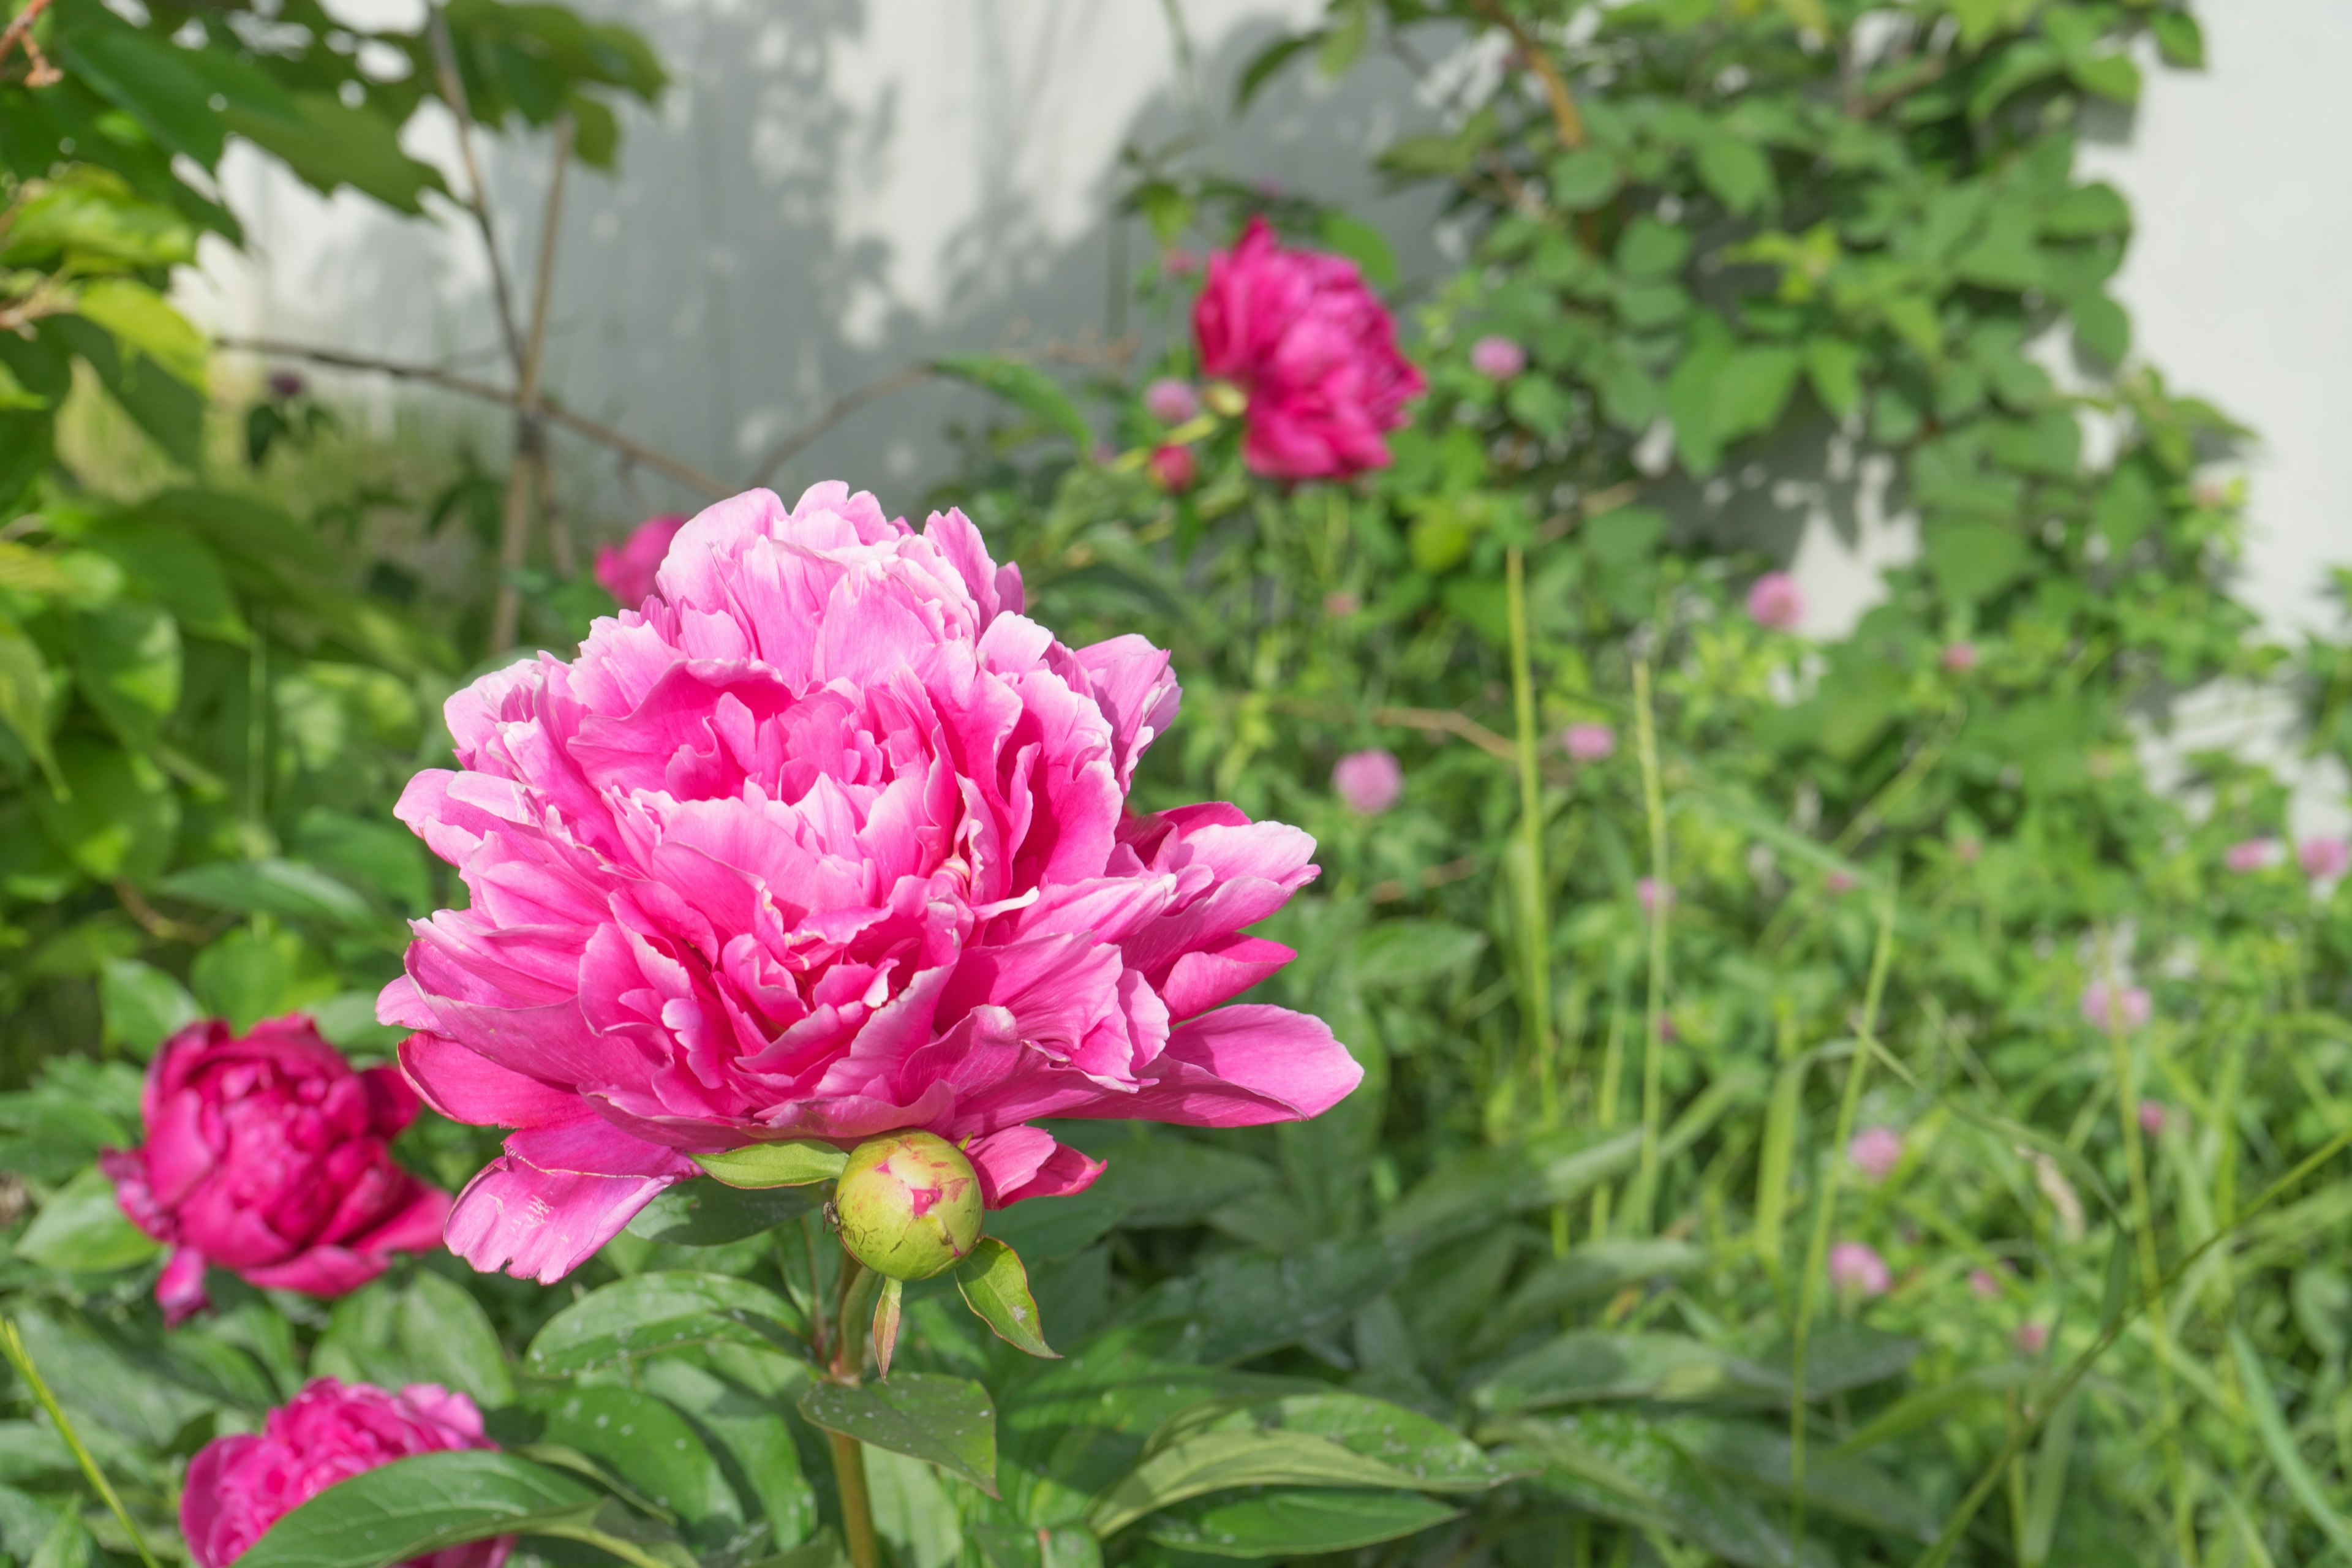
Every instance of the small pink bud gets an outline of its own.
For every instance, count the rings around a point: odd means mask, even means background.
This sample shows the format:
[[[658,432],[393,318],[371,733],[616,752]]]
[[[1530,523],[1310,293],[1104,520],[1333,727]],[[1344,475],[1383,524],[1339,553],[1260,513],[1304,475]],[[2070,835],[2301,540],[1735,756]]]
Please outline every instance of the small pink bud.
[[[1661,889],[1654,878],[1643,877],[1637,881],[1636,888],[1637,900],[1645,915],[1654,915],[1662,906],[1671,906],[1673,900],[1672,889]]]
[[[1168,276],[1177,278],[1188,277],[1199,271],[1201,265],[1198,256],[1189,249],[1174,249],[1166,253],[1161,259],[1162,271]]]
[[[1192,449],[1181,445],[1163,444],[1153,450],[1146,464],[1152,480],[1168,492],[1180,493],[1192,486],[1197,475],[1197,463]]]
[[[1496,381],[1507,380],[1517,375],[1525,369],[1527,358],[1524,349],[1517,342],[1506,337],[1490,334],[1480,338],[1472,345],[1469,357],[1472,367],[1481,374]]]
[[[269,374],[267,384],[270,396],[282,400],[290,399],[301,395],[306,389],[306,381],[299,374],[289,371],[281,370]]]
[[[1327,594],[1322,602],[1323,610],[1328,616],[1341,618],[1357,614],[1362,607],[1360,596],[1349,590],[1335,590]]]
[[[1991,1271],[1980,1268],[1969,1270],[1967,1280],[1968,1287],[1971,1293],[1979,1299],[1989,1300],[1997,1299],[2002,1294],[2003,1287],[2000,1281]]]
[[[2325,837],[2305,840],[2298,847],[2298,858],[2305,874],[2315,881],[2342,877],[2352,863],[2352,846],[2343,837]]]
[[[1838,868],[1828,873],[1824,879],[1824,885],[1827,891],[1833,895],[1842,895],[1852,891],[1858,884],[1855,878],[1850,873]]]
[[[2130,1030],[2146,1026],[2153,1015],[2150,994],[2141,987],[2126,985],[2112,997],[2105,981],[2095,980],[2086,984],[2080,997],[2080,1012],[2087,1023],[2103,1030],[2118,1026]]]
[[[1604,760],[1613,755],[1616,744],[1613,730],[1608,725],[1591,722],[1580,722],[1569,725],[1563,733],[1563,744],[1570,757],[1580,763],[1589,763]]]
[[[1962,837],[1956,841],[1954,847],[1955,857],[1963,865],[1971,867],[1977,864],[1981,856],[1983,846],[1981,840],[1972,835]]]
[[[1661,1013],[1659,1023],[1661,1042],[1670,1044],[1675,1043],[1680,1039],[1678,1029],[1671,1014]]]
[[[1332,787],[1349,809],[1366,816],[1377,816],[1391,808],[1401,796],[1404,779],[1401,765],[1394,754],[1381,748],[1351,752],[1340,758],[1333,769]]]
[[[1767,572],[1754,582],[1747,596],[1746,605],[1748,615],[1757,624],[1769,629],[1784,631],[1794,628],[1805,614],[1805,598],[1797,582],[1785,572]]]
[[[1146,409],[1157,419],[1165,424],[1178,425],[1193,418],[1199,411],[1199,398],[1188,382],[1173,377],[1161,377],[1150,382],[1144,394],[1143,400]]]
[[[2140,1101],[2137,1110],[2138,1123],[2144,1133],[2152,1137],[2161,1135],[2168,1122],[2170,1114],[2168,1109],[2162,1101],[2150,1099]]]
[[[1960,640],[1949,644],[1942,650],[1940,660],[1942,667],[1948,671],[1958,674],[1964,674],[1973,670],[1979,662],[1979,651],[1973,641]]]
[[[1850,1142],[1847,1152],[1849,1162],[1873,1183],[1884,1181],[1901,1161],[1905,1147],[1903,1135],[1896,1130],[1881,1126],[1861,1129]]]
[[[1874,1248],[1860,1241],[1842,1241],[1832,1247],[1828,1258],[1828,1273],[1833,1288],[1843,1295],[1874,1297],[1885,1294],[1891,1285],[1893,1276],[1886,1263]]]
[[[2240,841],[2225,851],[2224,865],[2233,873],[2244,874],[2260,870],[2271,863],[2277,841],[2265,837]]]
[[[2048,1344],[2049,1330],[2047,1325],[2038,1321],[2029,1321],[2019,1325],[2014,1333],[2013,1342],[2019,1353],[2029,1358],[2039,1356]]]

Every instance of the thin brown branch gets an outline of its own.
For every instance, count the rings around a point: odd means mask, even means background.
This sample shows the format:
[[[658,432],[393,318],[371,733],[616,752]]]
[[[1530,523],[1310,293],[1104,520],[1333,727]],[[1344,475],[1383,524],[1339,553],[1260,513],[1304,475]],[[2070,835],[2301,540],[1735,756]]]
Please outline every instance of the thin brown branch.
[[[925,381],[934,374],[928,366],[911,366],[844,395],[809,424],[782,437],[763,453],[754,466],[749,482],[753,487],[766,484],[778,468],[801,452],[829,429],[862,407]]]
[[[117,880],[113,889],[125,909],[144,930],[159,940],[201,946],[212,941],[226,926],[210,927],[194,925],[163,914],[152,907],[135,886],[126,880]]]
[[[1581,117],[1566,80],[1540,42],[1528,33],[1498,0],[1470,0],[1472,9],[1510,36],[1521,55],[1542,83],[1558,134],[1563,143],[1573,151],[1586,146],[1587,135]]]
[[[29,89],[46,87],[62,79],[62,74],[47,59],[30,31],[33,24],[50,5],[51,0],[30,0],[29,4],[0,34],[0,63],[4,63],[12,49],[21,47],[27,60],[27,72],[22,85]]]
[[[299,360],[341,369],[386,375],[394,379],[415,382],[511,408],[520,402],[514,392],[430,365],[390,360],[314,346],[265,339],[221,340],[222,348]],[[634,440],[609,426],[542,398],[538,410],[543,419],[617,453],[629,461],[659,473],[707,497],[719,500],[738,492],[739,488],[678,459]]]
[[[540,389],[563,199],[575,129],[573,118],[566,113],[558,122],[546,210],[543,218],[530,327],[520,363],[517,396],[517,436],[501,517],[499,582],[491,624],[490,651],[510,647],[519,630],[520,590],[515,578],[528,556],[530,500],[536,479],[542,504],[551,501],[551,476],[544,454],[544,429],[539,416]]]
[[[469,101],[446,19],[439,4],[428,5],[428,29],[442,97],[455,118],[457,142],[467,182],[467,204],[481,237],[490,269],[500,329],[515,374],[521,376],[525,350],[518,329],[512,294],[496,240],[483,178],[474,145]]]

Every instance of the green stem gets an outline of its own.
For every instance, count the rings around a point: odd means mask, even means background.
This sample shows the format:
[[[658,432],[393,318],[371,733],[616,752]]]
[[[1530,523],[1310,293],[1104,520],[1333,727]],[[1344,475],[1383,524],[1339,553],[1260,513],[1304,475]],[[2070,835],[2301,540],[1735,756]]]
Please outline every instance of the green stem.
[[[853,1568],[883,1568],[860,1440],[837,1432],[827,1433],[843,1517],[844,1533]],[[835,1324],[828,1373],[834,1381],[855,1387],[861,1382],[865,1350],[865,1324],[881,1284],[880,1277],[867,1270],[845,1250]]]
[[[47,1414],[91,1486],[125,1530],[145,1568],[160,1568],[157,1562],[107,1477],[96,1462],[31,1359],[13,1320],[0,1320],[0,1352],[26,1384],[37,1403]]]
[[[1539,1074],[1539,1098],[1546,1106],[1556,1106],[1558,1091],[1549,1079],[1552,1054],[1550,950],[1547,884],[1544,868],[1543,816],[1538,757],[1538,741],[1522,552],[1515,544],[1507,554],[1507,596],[1525,859],[1521,917],[1525,951],[1527,1014],[1531,1063]]]
[[[1645,1233],[1651,1228],[1660,1175],[1660,1142],[1663,1092],[1664,1005],[1667,978],[1667,929],[1672,901],[1667,835],[1648,664],[1641,660],[1633,670],[1637,744],[1650,842],[1652,896],[1648,911],[1649,941],[1643,1093],[1643,1133],[1634,1194],[1629,1204],[1629,1220]]]
[[[1849,1065],[1838,1118],[1815,1210],[1803,1268],[1799,1282],[1799,1303],[1792,1323],[1790,1464],[1792,1555],[1801,1561],[1805,1529],[1804,1491],[1805,1445],[1807,1434],[1805,1384],[1809,1330],[1818,1283],[1824,1271],[1838,1193],[1844,1166],[1844,1152],[1852,1139],[1870,1062],[1875,1050],[1875,1025],[1891,957],[1896,898],[1891,887],[1885,900],[1854,1047]]]

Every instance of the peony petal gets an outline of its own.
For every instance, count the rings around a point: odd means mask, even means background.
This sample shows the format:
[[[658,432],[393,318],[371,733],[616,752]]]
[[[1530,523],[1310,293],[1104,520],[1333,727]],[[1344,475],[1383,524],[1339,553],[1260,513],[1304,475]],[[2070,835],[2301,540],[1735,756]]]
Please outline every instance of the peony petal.
[[[657,1194],[684,1176],[612,1177],[547,1173],[504,1155],[478,1173],[458,1197],[447,1223],[446,1238],[450,1249],[482,1273],[500,1270],[551,1286],[583,1263],[621,1230]]]
[[[580,1110],[576,1095],[520,1074],[444,1037],[422,1032],[411,1035],[398,1048],[399,1068],[411,1086],[439,1113],[454,1121],[479,1126],[530,1127],[574,1118]]]
[[[381,1276],[391,1260],[385,1254],[363,1254],[341,1247],[322,1247],[310,1249],[283,1263],[238,1270],[247,1282],[262,1289],[289,1289],[330,1300],[349,1294]]]
[[[1297,956],[1295,951],[1276,942],[1238,935],[1208,949],[1197,950],[1179,957],[1157,987],[1172,1019],[1186,1019],[1227,1001],[1276,973]]]
[[[175,1326],[210,1305],[205,1284],[207,1258],[194,1247],[183,1246],[173,1250],[155,1284],[155,1297],[163,1312],[167,1326]]]
[[[1030,1197],[1065,1195],[1083,1190],[1102,1172],[1106,1165],[1060,1143],[1044,1131],[1030,1125],[1008,1128],[972,1141],[963,1151],[981,1177],[986,1206],[993,1210]]]
[[[1108,1116],[1229,1128],[1311,1118],[1337,1104],[1361,1082],[1363,1071],[1319,1018],[1269,1005],[1238,1005],[1215,1010],[1176,1027],[1139,1093],[1098,1108],[1064,1112],[1072,1117]]]

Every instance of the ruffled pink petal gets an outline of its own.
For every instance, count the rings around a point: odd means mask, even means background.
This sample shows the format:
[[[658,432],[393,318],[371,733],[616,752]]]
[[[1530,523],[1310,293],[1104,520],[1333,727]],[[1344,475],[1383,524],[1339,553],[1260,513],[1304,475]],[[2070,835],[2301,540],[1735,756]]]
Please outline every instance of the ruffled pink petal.
[[[1211,948],[1196,951],[1178,958],[1158,987],[1171,1017],[1181,1021],[1221,1005],[1273,974],[1297,956],[1295,951],[1280,943],[1256,937],[1231,937]]]
[[[452,1121],[472,1125],[521,1128],[572,1119],[579,1114],[578,1096],[496,1064],[477,1052],[442,1037],[418,1032],[402,1043],[398,1052],[399,1065],[409,1084],[436,1110]]]
[[[685,1175],[619,1177],[548,1173],[510,1156],[502,1156],[476,1175],[457,1199],[446,1229],[449,1249],[483,1273],[500,1270],[551,1285],[579,1266],[613,1237],[656,1194]]]
[[[208,1259],[194,1248],[184,1246],[173,1249],[156,1282],[155,1298],[163,1310],[167,1326],[175,1326],[210,1305],[204,1280]]]
[[[1271,1005],[1238,1005],[1219,1009],[1177,1026],[1140,1092],[1105,1109],[1065,1112],[1074,1117],[1108,1116],[1230,1128],[1310,1118],[1339,1103],[1362,1081],[1362,1070],[1321,1019]]]
[[[362,1254],[343,1247],[316,1247],[279,1264],[242,1268],[238,1272],[247,1282],[263,1289],[289,1289],[329,1300],[346,1295],[378,1278],[389,1265],[390,1258],[383,1253]]]

